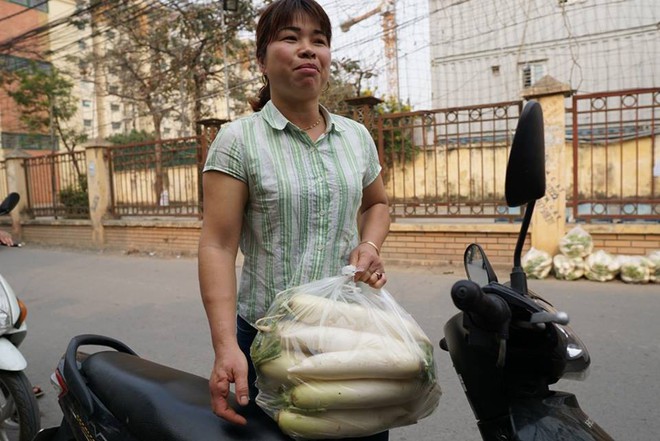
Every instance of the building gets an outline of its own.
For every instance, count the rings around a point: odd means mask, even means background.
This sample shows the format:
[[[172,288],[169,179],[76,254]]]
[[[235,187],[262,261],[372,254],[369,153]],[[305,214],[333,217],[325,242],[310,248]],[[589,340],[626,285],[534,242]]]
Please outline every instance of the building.
[[[0,62],[5,68],[18,69],[25,67],[31,58],[39,61],[45,69],[56,68],[74,83],[72,95],[76,97],[78,106],[77,115],[68,122],[69,127],[85,134],[88,139],[104,139],[115,134],[126,134],[135,131],[154,132],[154,123],[144,104],[126,97],[119,97],[122,86],[117,67],[107,63],[94,64],[92,55],[103,56],[107,51],[116,46],[119,36],[103,19],[104,8],[113,8],[112,3],[74,0],[16,0],[12,1],[0,0],[0,21],[6,22],[0,29]],[[2,150],[20,149],[49,151],[58,149],[58,140],[49,133],[30,133],[20,122],[20,112],[13,100],[0,89],[0,133],[2,137]],[[163,138],[175,138],[195,135],[190,119],[192,104],[184,90],[173,92],[168,98],[175,103],[176,112],[172,112],[164,117],[160,124],[160,133]],[[208,101],[206,106],[222,111],[211,116],[224,118],[228,104],[225,98],[225,87],[216,85],[216,90],[207,90]],[[134,9],[128,19],[137,26],[148,26],[146,18],[158,4],[147,5],[137,2],[126,7]]]
[[[0,0],[0,65],[3,69],[12,70],[22,69],[32,60],[38,59],[37,54],[49,46],[48,39],[21,38],[28,35],[33,30],[45,25],[48,20],[48,4],[40,0],[16,0],[10,1]],[[4,151],[18,149],[50,150],[54,144],[48,133],[30,133],[20,120],[20,112],[12,98],[8,96],[4,89],[0,87],[0,159],[4,157]],[[48,63],[42,63],[43,68],[48,68]],[[26,40],[31,40],[28,44]]]
[[[550,75],[581,93],[607,91],[657,86],[660,82],[660,3],[656,0],[527,0],[523,2],[511,0],[450,1],[443,0],[430,0],[431,72],[434,109],[505,101],[519,99],[521,90],[533,84],[545,75]]]

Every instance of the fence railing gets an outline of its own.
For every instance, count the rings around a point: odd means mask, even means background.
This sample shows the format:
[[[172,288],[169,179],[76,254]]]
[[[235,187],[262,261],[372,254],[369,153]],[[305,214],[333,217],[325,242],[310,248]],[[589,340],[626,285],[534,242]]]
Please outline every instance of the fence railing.
[[[50,154],[25,159],[24,163],[26,174],[26,181],[28,204],[28,214],[35,217],[76,218],[85,218],[89,216],[89,204],[87,192],[86,167],[85,152],[64,153]]]
[[[390,213],[394,218],[417,217],[484,217],[508,220],[521,216],[519,210],[507,208],[504,195],[504,180],[508,154],[515,128],[522,106],[520,100],[477,106],[400,114],[385,115],[378,118],[375,137],[378,141],[379,151],[384,167],[383,175],[390,200]]]
[[[567,114],[571,128],[572,152],[571,158],[573,172],[567,204],[574,219],[590,221],[603,220],[660,220],[660,88],[653,88],[572,96],[572,110]]]
[[[111,213],[116,216],[199,216],[201,212],[199,190],[201,175],[199,171],[200,156],[200,145],[197,136],[156,142],[147,142],[109,148],[106,152],[110,171],[111,191]]]
[[[509,150],[522,105],[520,100],[477,106],[383,115],[370,119],[369,127],[377,143],[392,216],[396,218],[476,218],[511,221],[520,217],[520,209],[505,206],[504,179]],[[567,143],[567,215],[575,220],[660,220],[660,88],[655,88],[574,96],[566,113]],[[168,216],[201,217],[201,171],[206,150],[217,129],[217,125],[209,131],[203,131],[201,136],[106,148],[105,156],[108,163],[111,187],[110,213],[115,216]],[[24,162],[28,192],[28,213],[34,216],[87,217],[89,209],[85,175],[85,151],[42,156],[28,159]],[[6,183],[0,162],[0,192]]]

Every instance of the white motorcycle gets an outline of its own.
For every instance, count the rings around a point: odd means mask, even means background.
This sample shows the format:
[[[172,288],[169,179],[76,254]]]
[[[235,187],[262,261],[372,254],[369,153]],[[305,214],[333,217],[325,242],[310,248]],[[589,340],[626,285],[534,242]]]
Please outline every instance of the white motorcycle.
[[[38,405],[30,382],[23,371],[27,366],[26,360],[18,348],[26,336],[27,330],[26,322],[27,308],[16,296],[8,282],[0,274],[0,428],[0,441],[28,441],[33,439],[40,427],[40,417]],[[8,213],[15,207],[19,200],[19,194],[11,193],[0,205],[0,216]]]

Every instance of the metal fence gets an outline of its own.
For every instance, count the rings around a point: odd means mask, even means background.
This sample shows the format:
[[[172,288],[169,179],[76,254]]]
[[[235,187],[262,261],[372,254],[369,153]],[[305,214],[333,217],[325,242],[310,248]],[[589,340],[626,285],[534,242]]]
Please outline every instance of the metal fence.
[[[510,221],[520,218],[520,209],[505,206],[504,179],[509,150],[522,105],[520,100],[468,107],[371,116],[367,124],[377,144],[393,218],[475,218]],[[660,88],[572,96],[567,115],[567,148],[572,147],[572,154],[567,155],[567,214],[569,220],[660,220],[660,138],[657,134],[660,117]],[[208,146],[223,121],[219,120],[202,130],[200,136],[112,147],[106,150],[111,186],[111,214],[115,216],[168,216],[201,217],[202,205],[201,171]],[[25,160],[28,189],[28,211],[32,216],[88,217],[88,202],[84,152],[41,156]],[[0,162],[0,185],[6,185],[4,165]]]
[[[201,155],[201,147],[197,136],[170,140],[154,141],[109,148],[107,152],[111,185],[111,213],[116,216],[200,216],[199,166]]]
[[[89,214],[89,205],[87,188],[85,152],[80,152],[51,154],[24,159],[26,175],[28,206],[28,214],[34,217],[77,218],[87,218]]]
[[[485,105],[420,112],[386,115],[377,118],[374,136],[378,141],[379,153],[384,166],[383,175],[390,200],[390,213],[395,218],[418,217],[489,218],[511,220],[520,216],[519,209],[506,207],[504,192],[504,180],[508,154],[522,105],[519,100]]]
[[[651,88],[603,93],[576,95],[572,96],[572,107],[567,113],[570,139],[572,143],[572,179],[567,197],[570,216],[575,220],[593,221],[660,220],[660,99],[660,88]]]

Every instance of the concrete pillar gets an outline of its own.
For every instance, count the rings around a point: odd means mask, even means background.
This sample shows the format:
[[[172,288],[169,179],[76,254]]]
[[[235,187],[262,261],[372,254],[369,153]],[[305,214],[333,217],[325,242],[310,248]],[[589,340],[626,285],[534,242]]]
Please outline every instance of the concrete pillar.
[[[26,174],[24,164],[24,159],[30,155],[18,150],[16,150],[6,155],[5,160],[6,167],[7,189],[9,193],[14,192],[20,194],[20,200],[18,204],[10,214],[12,221],[12,234],[16,242],[22,240],[22,220],[28,218],[28,214],[26,209],[28,205],[28,192]]]
[[[566,191],[568,184],[567,180],[565,152],[566,115],[565,106],[565,97],[570,96],[572,92],[569,85],[560,82],[549,76],[545,76],[531,87],[523,90],[522,97],[528,100],[534,99],[539,102],[543,111],[545,143],[546,169],[546,194],[541,200],[537,201],[530,230],[532,247],[548,252],[553,256],[558,253],[559,240],[565,235],[566,213]]]
[[[111,144],[103,141],[97,141],[89,144],[85,147],[86,157],[86,164],[88,184],[88,190],[90,217],[92,228],[92,239],[94,244],[100,248],[105,246],[103,221],[107,216],[111,202],[111,183],[108,162],[105,154],[106,150]]]

